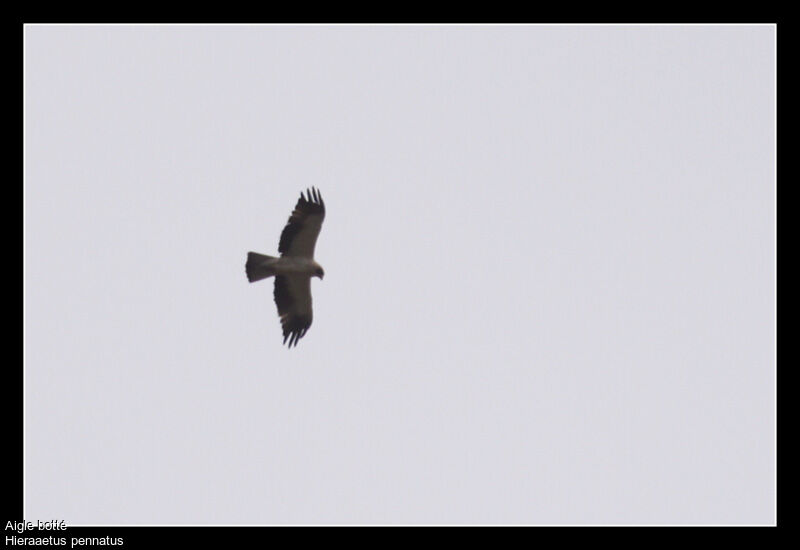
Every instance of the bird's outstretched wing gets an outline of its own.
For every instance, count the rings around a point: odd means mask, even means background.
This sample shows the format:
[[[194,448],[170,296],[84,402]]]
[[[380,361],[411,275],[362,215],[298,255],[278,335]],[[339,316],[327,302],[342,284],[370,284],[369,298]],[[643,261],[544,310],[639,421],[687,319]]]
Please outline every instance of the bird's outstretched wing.
[[[284,256],[313,258],[315,245],[325,216],[325,205],[319,192],[314,187],[306,192],[306,196],[302,193],[281,235],[279,243],[279,252]]]
[[[274,296],[283,330],[284,343],[288,342],[289,348],[296,344],[305,334],[312,323],[313,317],[311,292],[309,275],[280,275],[275,277]]]

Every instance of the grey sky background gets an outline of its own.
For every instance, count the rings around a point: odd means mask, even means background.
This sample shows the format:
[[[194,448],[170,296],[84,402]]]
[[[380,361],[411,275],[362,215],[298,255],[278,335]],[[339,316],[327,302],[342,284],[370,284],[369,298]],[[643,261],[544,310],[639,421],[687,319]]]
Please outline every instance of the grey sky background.
[[[25,33],[25,355],[26,519],[62,519],[74,524],[497,523],[772,523],[775,497],[775,28],[771,26],[382,26],[26,26]],[[283,348],[270,280],[249,285],[243,269],[247,250],[276,254],[280,233],[302,188],[319,187],[329,210],[315,253],[327,276],[312,283],[315,323],[295,350]]]

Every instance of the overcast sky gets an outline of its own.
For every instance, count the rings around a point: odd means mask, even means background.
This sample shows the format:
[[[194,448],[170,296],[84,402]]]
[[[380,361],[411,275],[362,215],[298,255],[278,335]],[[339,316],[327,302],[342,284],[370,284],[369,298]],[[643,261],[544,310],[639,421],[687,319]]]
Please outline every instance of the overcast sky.
[[[64,519],[69,524],[770,523],[775,520],[775,28],[771,26],[26,26],[25,33],[25,519]],[[284,348],[270,280],[248,284],[243,267],[248,250],[276,255],[279,235],[302,189],[319,187],[328,211],[315,253],[327,276],[313,281],[314,323],[295,349]]]

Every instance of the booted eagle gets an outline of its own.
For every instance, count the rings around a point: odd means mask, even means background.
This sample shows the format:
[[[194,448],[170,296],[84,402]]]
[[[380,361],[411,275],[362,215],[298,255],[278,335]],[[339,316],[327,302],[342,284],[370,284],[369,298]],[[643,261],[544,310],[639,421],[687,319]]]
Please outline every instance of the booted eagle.
[[[250,283],[275,275],[274,296],[283,331],[283,343],[288,342],[289,349],[296,344],[305,334],[312,323],[313,316],[310,283],[312,277],[318,277],[322,280],[324,276],[324,270],[314,259],[314,249],[325,215],[325,205],[319,192],[313,186],[305,195],[301,192],[300,197],[281,234],[278,251],[282,255],[278,258],[248,251],[246,266],[247,277]]]

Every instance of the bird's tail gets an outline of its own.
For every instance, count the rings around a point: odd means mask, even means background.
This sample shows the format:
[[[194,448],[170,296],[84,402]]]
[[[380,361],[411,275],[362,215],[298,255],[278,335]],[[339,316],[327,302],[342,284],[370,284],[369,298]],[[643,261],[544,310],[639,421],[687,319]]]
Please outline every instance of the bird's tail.
[[[278,258],[253,252],[248,252],[246,267],[246,272],[249,282],[253,282],[275,275],[272,265]]]

